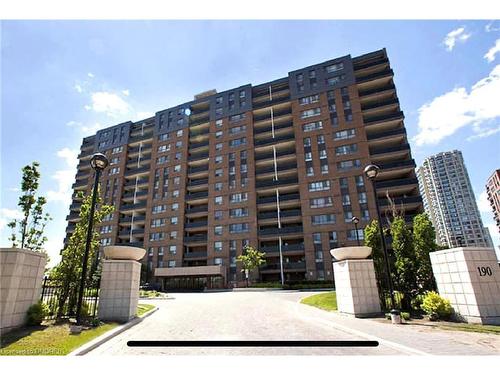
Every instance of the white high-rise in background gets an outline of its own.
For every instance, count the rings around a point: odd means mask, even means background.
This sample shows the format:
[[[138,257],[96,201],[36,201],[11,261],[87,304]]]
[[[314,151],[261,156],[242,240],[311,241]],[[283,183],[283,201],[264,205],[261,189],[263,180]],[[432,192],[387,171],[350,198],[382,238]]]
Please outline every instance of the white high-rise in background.
[[[480,216],[475,197],[463,159],[461,151],[454,151],[438,153],[425,159],[422,165],[417,171],[417,175],[425,209],[436,228],[437,243],[449,247],[465,246],[494,247],[488,229],[484,227]]]

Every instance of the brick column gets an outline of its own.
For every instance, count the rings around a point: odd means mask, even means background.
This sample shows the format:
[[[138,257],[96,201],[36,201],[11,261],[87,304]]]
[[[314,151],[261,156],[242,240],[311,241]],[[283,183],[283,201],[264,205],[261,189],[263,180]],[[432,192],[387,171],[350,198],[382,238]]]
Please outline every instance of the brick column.
[[[138,261],[132,260],[104,260],[102,266],[102,270],[99,299],[98,312],[99,319],[107,321],[112,321],[127,322],[136,316],[139,294],[139,285],[141,265]]]

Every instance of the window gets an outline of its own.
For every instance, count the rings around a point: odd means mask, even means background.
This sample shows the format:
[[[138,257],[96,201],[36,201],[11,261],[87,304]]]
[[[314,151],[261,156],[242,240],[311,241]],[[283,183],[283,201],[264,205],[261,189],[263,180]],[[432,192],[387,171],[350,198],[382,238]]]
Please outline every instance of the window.
[[[100,240],[100,244],[101,246],[105,246],[110,245],[112,241],[111,242],[111,238],[103,238],[101,239]]]
[[[333,214],[322,214],[324,215],[319,215],[311,216],[311,219],[312,225],[333,224],[337,221],[336,220],[335,215]]]
[[[102,220],[103,222],[112,220],[114,215],[115,214],[111,213],[106,215],[102,218]]]
[[[214,212],[214,219],[217,220],[221,220],[223,217],[223,211],[218,210]]]
[[[111,233],[112,231],[112,226],[110,225],[105,225],[107,226],[102,226],[100,229],[100,233],[102,234]]]
[[[330,207],[333,205],[332,198],[333,197],[318,197],[320,198],[316,198],[310,199],[310,208],[317,208]]]
[[[223,263],[223,262],[222,258],[214,258],[214,265],[222,265]]]
[[[150,233],[149,241],[158,241],[163,240],[165,236],[163,232],[159,232],[157,233]]]
[[[157,164],[162,164],[167,162],[169,157],[168,158],[168,154],[167,156],[162,156],[157,158]]]
[[[171,231],[170,234],[170,239],[176,239],[177,237],[177,231]]]
[[[321,250],[316,250],[315,253],[315,260],[318,264],[319,263],[323,262],[323,251]]]
[[[355,178],[356,186],[361,187],[365,186],[364,185],[364,181],[363,176],[355,176]]]
[[[223,187],[223,183],[222,182],[218,182],[216,183],[215,184],[215,191],[222,191]]]
[[[110,165],[114,165],[119,163],[120,159],[119,157],[115,157],[110,160]]]
[[[176,266],[176,261],[174,260],[169,260],[168,263],[168,268],[175,268]]]
[[[234,135],[232,134],[236,134],[247,131],[246,130],[246,125],[241,125],[243,126],[238,126],[230,128],[229,130],[229,134]]]
[[[216,151],[221,151],[223,147],[223,143],[217,143],[215,147]]]
[[[350,196],[347,194],[343,194],[342,197],[342,202],[343,206],[347,206],[351,205],[351,203]]]
[[[158,250],[158,254],[159,256],[163,256],[164,252],[164,247],[159,247]]]
[[[181,152],[177,152],[175,155],[175,160],[180,160],[182,156]]]
[[[221,252],[223,248],[222,242],[221,241],[218,241],[214,242],[214,251],[217,252]]]
[[[165,212],[166,210],[166,205],[157,205],[152,207],[152,214],[156,214],[158,213]]]
[[[315,95],[304,97],[299,99],[299,104],[301,105],[305,105],[318,102],[319,100],[319,95],[317,94]]]
[[[231,218],[244,217],[248,216],[248,209],[246,208],[237,208],[235,209],[231,209],[230,212],[230,216]]]
[[[337,243],[338,239],[337,236],[337,232],[333,231],[331,232],[329,232],[329,240],[330,244]]]
[[[170,219],[171,224],[175,225],[176,224],[178,223],[178,218],[176,217],[171,217],[171,221]]]
[[[223,97],[222,96],[218,96],[217,98],[216,96],[216,104],[222,104],[223,101]]]
[[[183,130],[181,129],[182,130],[178,130],[176,134],[177,137],[181,137],[183,134]]]
[[[339,63],[338,63],[326,66],[325,69],[326,73],[330,73],[338,71],[343,69],[344,68],[344,64],[341,62]]]
[[[165,225],[165,219],[163,218],[159,219],[152,219],[151,222],[151,228],[153,228],[160,227]]]
[[[324,150],[320,150],[319,153],[319,159],[326,159],[327,157],[327,153],[326,149],[322,149]]]
[[[329,180],[326,180],[322,181],[312,182],[308,184],[309,190],[311,192],[318,191],[322,191],[329,190],[330,188],[330,182]]]
[[[174,185],[179,185],[180,183],[180,177],[176,177],[173,179]]]
[[[221,167],[220,169],[216,169],[215,172],[215,177],[222,177],[223,175],[223,170]]]
[[[162,134],[158,136],[158,141],[165,141],[169,139],[169,134],[167,133],[163,134]]]
[[[230,196],[230,203],[237,203],[247,201],[248,197],[248,195],[245,191],[244,193],[240,193],[232,194]]]
[[[174,190],[172,193],[172,197],[176,198],[179,197],[179,190]]]
[[[179,208],[179,203],[173,203],[171,207],[172,211],[177,211]]]
[[[315,131],[313,130],[323,129],[323,126],[322,121],[319,121],[315,122],[309,123],[302,125],[302,127],[304,132]]]
[[[120,167],[113,167],[115,168],[111,168],[109,172],[109,176],[110,175],[118,174],[120,171]]]
[[[177,252],[177,246],[175,245],[170,245],[169,248],[169,253],[173,255],[175,255]]]
[[[357,152],[358,149],[357,144],[348,144],[350,145],[346,145],[340,146],[335,148],[335,152],[337,156],[344,155],[352,154]]]
[[[223,113],[223,108],[216,108],[215,113],[216,116],[221,116]]]
[[[360,204],[364,204],[367,203],[367,194],[364,192],[360,192],[362,193],[359,193],[358,197],[358,201]]]
[[[338,162],[337,164],[337,168],[340,170],[347,170],[361,167],[361,163],[360,160],[348,160],[346,161]]]
[[[303,139],[304,145],[304,147],[310,147],[311,145],[311,138],[308,137]]]
[[[347,222],[351,222],[351,221],[353,217],[353,215],[352,211],[345,211],[344,214],[344,221]]]
[[[354,241],[358,239],[360,240],[364,240],[364,230],[362,229],[358,229],[357,232],[357,237],[356,234],[356,230],[354,229],[352,229],[347,231],[347,240],[349,240]]]
[[[313,233],[312,235],[313,239],[313,243],[316,244],[320,244],[322,243],[321,238],[321,233]]]
[[[317,108],[315,108],[307,110],[301,112],[301,119],[303,119],[319,115],[321,114],[321,110],[318,106]]]
[[[223,227],[221,226],[215,226],[214,229],[214,234],[217,235],[222,235],[223,231]]]
[[[339,131],[335,133],[334,137],[334,141],[335,140],[349,139],[355,137],[355,129],[349,129],[347,130]]]
[[[232,122],[238,121],[244,119],[246,117],[245,113],[240,114],[234,115],[229,117],[229,121]]]
[[[328,84],[326,85],[335,85],[345,79],[345,75],[343,74],[341,75],[332,77],[327,79],[326,83]]]
[[[223,156],[221,155],[219,155],[215,157],[215,163],[218,164],[222,163],[223,161]]]
[[[320,145],[325,144],[325,139],[324,135],[318,135],[317,138],[317,144]]]
[[[312,152],[307,152],[304,154],[305,160],[306,161],[312,161]]]
[[[217,196],[216,198],[215,196],[214,202],[215,200],[215,205],[222,205],[223,203],[223,197],[221,196]]]
[[[306,175],[309,176],[314,176],[314,169],[312,165],[312,162],[311,165],[307,165],[306,168]],[[307,164],[309,164],[308,162]]]
[[[328,174],[329,172],[329,167],[327,163],[322,163],[321,166],[321,173],[324,174]]]
[[[216,131],[215,136],[217,138],[221,138],[223,136],[223,132],[221,129],[220,131]]]
[[[114,154],[119,153],[123,151],[123,146],[118,146],[120,147],[116,147],[112,149],[112,154]]]
[[[240,167],[240,171],[242,174],[247,172],[248,171],[247,164],[241,164]]]
[[[236,139],[229,141],[229,146],[232,147],[237,147],[241,145],[245,145],[246,143],[246,137],[241,138],[237,139]]]
[[[177,141],[176,144],[176,148],[182,148],[182,141]]]
[[[235,161],[235,153],[233,152],[231,153],[229,153],[228,156],[229,161]]]
[[[247,223],[239,223],[235,224],[230,224],[229,227],[229,232],[232,233],[239,233],[248,232],[249,230],[249,224]]]
[[[160,153],[165,152],[169,150],[169,147],[168,148],[167,150],[167,145],[166,145],[162,145],[158,147],[158,153]],[[171,145],[168,145],[168,147],[169,146]]]

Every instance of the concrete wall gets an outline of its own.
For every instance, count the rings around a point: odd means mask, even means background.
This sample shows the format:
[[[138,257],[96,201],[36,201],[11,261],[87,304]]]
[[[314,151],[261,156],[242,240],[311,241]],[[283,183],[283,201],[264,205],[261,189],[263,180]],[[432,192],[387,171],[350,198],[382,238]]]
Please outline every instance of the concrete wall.
[[[500,270],[494,249],[479,247],[460,247],[435,252],[430,254],[431,262],[439,293],[443,297],[449,299],[456,313],[469,323],[500,324]]]
[[[139,262],[132,260],[104,260],[103,262],[100,289],[98,311],[99,320],[126,322],[132,319],[136,315],[139,295],[139,283],[141,266]]]
[[[42,282],[47,258],[45,254],[23,249],[11,248],[0,248],[0,334],[24,325],[26,318],[26,313],[29,307],[40,300]]]
[[[346,313],[358,317],[362,317],[375,316],[381,313],[380,303],[375,274],[373,260],[369,259],[361,260],[346,260],[333,263],[337,299],[338,311],[342,313]]]

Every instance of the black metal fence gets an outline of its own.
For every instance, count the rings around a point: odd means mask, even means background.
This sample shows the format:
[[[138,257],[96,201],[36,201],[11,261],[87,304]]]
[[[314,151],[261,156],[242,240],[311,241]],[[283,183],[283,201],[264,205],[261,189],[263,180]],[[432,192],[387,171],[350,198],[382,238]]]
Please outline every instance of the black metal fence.
[[[76,317],[76,309],[78,292],[77,290],[65,291],[61,282],[45,277],[43,281],[40,301],[45,303],[49,309],[49,313],[46,318],[49,320],[58,318],[63,319],[73,318]],[[83,316],[93,320],[97,315],[98,307],[100,279],[96,278],[88,282],[84,290],[82,309]]]

